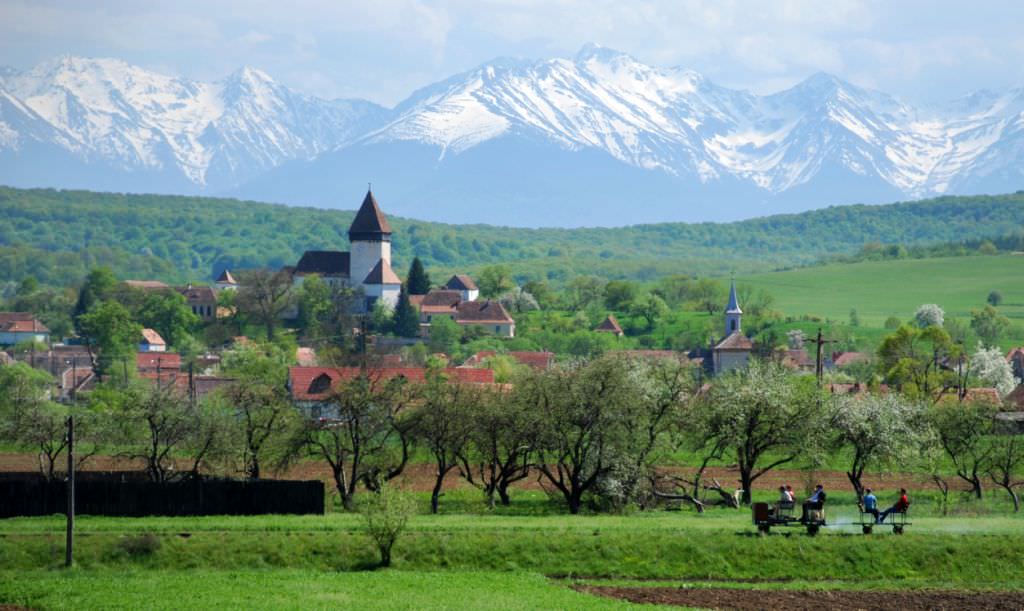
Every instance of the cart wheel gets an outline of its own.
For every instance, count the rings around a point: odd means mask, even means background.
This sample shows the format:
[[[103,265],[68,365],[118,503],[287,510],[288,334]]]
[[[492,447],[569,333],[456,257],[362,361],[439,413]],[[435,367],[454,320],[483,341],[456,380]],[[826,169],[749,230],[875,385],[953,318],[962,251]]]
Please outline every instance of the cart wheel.
[[[768,535],[770,531],[770,526],[766,524],[760,524],[762,525],[758,525],[758,530],[760,535],[765,536],[763,535]]]
[[[809,536],[814,536],[818,533],[819,527],[818,525],[810,525],[806,528]]]
[[[904,530],[902,525],[897,525],[895,526],[894,527],[894,534],[901,535],[903,534]]]
[[[864,525],[863,524],[862,529],[863,534],[868,535],[872,534],[873,529],[871,525]]]

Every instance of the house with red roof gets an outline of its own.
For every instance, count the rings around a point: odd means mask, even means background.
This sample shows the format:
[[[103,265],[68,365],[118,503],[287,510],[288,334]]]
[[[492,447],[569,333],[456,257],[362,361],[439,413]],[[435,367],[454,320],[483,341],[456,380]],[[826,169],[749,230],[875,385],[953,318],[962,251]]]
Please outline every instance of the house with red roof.
[[[344,383],[366,376],[375,383],[382,383],[397,378],[402,378],[413,384],[421,384],[427,381],[427,368],[395,367],[364,369],[357,367],[310,367],[294,366],[289,369],[288,389],[293,403],[313,418],[330,417],[332,408],[330,401],[331,396]],[[452,383],[471,384],[494,384],[494,371],[489,369],[447,368],[442,370],[443,375]]]
[[[615,318],[614,316],[609,314],[596,328],[595,330],[599,332],[605,332],[610,333],[618,337],[624,336],[624,332],[621,326]]]
[[[32,341],[44,344],[48,344],[50,340],[50,330],[37,319],[32,313],[24,312],[0,312],[0,345],[11,346],[24,342]]]
[[[138,347],[139,353],[158,352],[165,352],[167,348],[165,340],[160,335],[157,331],[145,327],[142,331],[142,337]]]
[[[465,274],[454,274],[443,287],[444,290],[458,291],[463,301],[474,301],[478,299],[479,295],[479,289],[471,277]]]
[[[541,351],[511,351],[505,354],[518,363],[532,368],[536,370],[545,370],[551,367],[555,361],[555,355],[553,352]],[[486,359],[499,355],[496,351],[488,350],[484,351],[480,351],[466,359],[460,367],[472,367],[477,368],[485,366]]]

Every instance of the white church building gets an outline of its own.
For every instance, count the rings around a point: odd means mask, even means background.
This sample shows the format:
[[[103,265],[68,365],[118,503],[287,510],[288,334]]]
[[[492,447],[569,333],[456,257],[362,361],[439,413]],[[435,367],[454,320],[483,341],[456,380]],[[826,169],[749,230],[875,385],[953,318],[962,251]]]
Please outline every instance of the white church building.
[[[397,302],[401,287],[401,281],[391,268],[391,228],[372,193],[369,189],[348,231],[350,246],[350,252],[334,251],[306,251],[291,271],[294,284],[299,285],[307,276],[316,275],[329,285],[361,289],[365,297],[364,307],[370,310],[378,300],[393,308]]]

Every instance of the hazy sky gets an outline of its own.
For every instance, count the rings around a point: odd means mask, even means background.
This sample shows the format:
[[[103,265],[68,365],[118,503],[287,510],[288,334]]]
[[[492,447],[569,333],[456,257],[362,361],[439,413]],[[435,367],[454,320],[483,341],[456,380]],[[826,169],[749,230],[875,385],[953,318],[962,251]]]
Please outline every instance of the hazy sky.
[[[261,68],[287,86],[324,97],[363,97],[391,106],[416,88],[501,56],[532,57],[572,56],[587,41],[624,51],[649,64],[692,68],[720,84],[764,93],[784,88],[821,69],[861,85],[881,89],[916,103],[946,100],[978,88],[999,89],[1024,85],[1024,2],[1009,0],[918,1],[774,0],[764,2],[664,0],[360,0],[245,0],[103,1],[0,0],[0,63],[21,68],[64,54],[119,58],[155,70],[200,79],[217,79],[245,64]]]

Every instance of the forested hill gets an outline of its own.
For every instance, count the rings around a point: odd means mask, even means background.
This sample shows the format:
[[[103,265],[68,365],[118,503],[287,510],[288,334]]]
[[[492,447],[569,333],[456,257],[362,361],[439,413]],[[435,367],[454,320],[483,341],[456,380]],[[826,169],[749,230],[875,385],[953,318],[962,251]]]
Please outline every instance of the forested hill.
[[[815,262],[823,258],[858,251],[865,244],[875,242],[909,245],[958,241],[1018,233],[1024,223],[1024,192],[998,196],[949,197],[880,206],[851,205],[724,224],[669,223],[598,229],[529,229],[474,225],[448,225],[393,217],[395,268],[401,275],[413,255],[418,255],[437,276],[455,269],[466,270],[492,263],[511,263],[517,276],[558,281],[580,273],[645,280],[664,274],[703,272],[758,271]],[[120,277],[207,281],[225,267],[233,269],[294,263],[305,249],[345,249],[353,212],[293,207],[229,199],[0,188],[0,281],[16,281],[28,274],[47,284],[67,284],[82,276],[90,266],[109,264]],[[629,223],[628,206],[623,210],[622,223]],[[353,208],[361,201],[361,194],[353,194]],[[379,202],[387,214],[387,199],[382,197]]]

